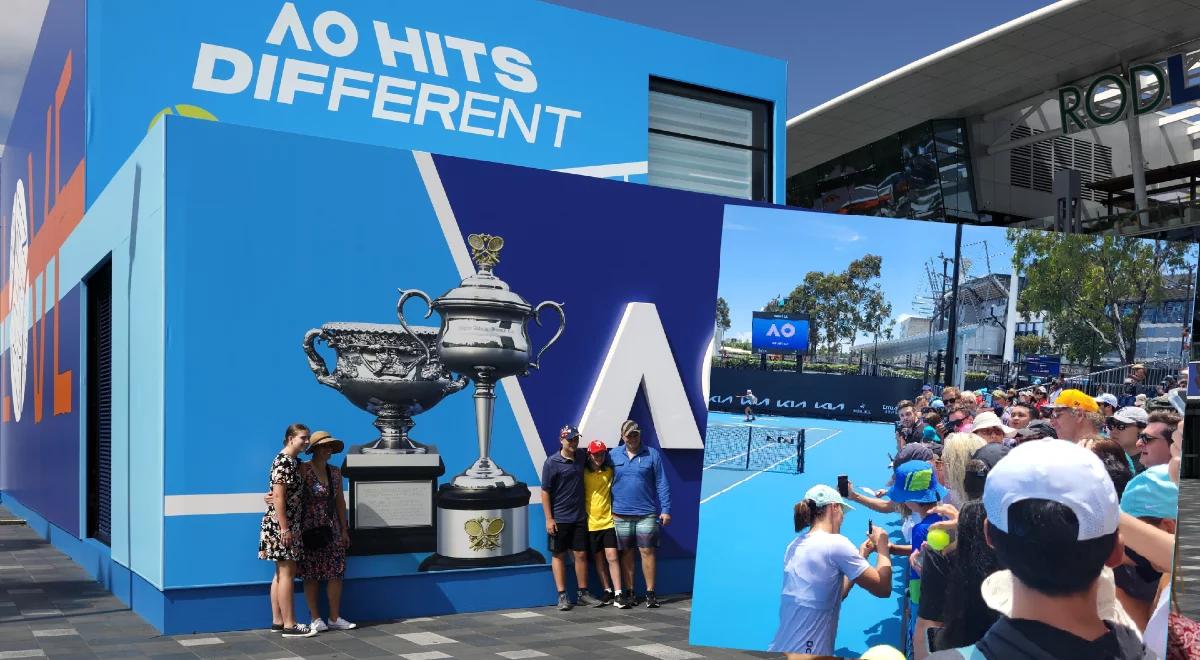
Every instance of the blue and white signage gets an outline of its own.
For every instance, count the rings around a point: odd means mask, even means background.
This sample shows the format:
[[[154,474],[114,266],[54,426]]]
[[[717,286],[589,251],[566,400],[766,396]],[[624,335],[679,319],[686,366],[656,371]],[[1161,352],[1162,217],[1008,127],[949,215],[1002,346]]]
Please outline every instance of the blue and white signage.
[[[1027,374],[1032,377],[1056,377],[1060,374],[1061,362],[1061,357],[1056,355],[1033,355],[1026,358]]]
[[[789,353],[805,354],[808,348],[809,322],[806,315],[762,312],[754,312],[752,323],[752,349],[756,352]]]

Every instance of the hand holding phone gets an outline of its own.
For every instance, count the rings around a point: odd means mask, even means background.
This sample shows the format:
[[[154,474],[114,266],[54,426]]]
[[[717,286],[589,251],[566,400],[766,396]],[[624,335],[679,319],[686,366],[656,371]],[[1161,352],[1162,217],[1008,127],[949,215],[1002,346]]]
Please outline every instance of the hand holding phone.
[[[849,484],[848,475],[838,475],[837,489],[841,497],[845,498],[849,496]]]

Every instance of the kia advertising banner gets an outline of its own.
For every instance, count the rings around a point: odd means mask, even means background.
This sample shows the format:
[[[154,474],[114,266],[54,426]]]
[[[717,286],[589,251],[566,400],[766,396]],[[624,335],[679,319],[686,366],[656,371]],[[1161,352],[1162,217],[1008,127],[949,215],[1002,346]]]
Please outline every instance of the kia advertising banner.
[[[889,422],[896,419],[895,403],[919,392],[922,384],[919,380],[910,378],[836,375],[748,369],[713,368],[711,372],[709,408],[715,411],[738,412],[743,411],[742,394],[751,389],[759,402],[753,407],[758,414],[813,417]]]

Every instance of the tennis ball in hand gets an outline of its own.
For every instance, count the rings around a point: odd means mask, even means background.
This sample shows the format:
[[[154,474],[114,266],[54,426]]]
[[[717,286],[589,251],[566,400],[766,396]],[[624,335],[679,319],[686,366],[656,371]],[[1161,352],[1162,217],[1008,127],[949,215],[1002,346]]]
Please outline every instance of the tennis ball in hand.
[[[939,529],[934,529],[929,532],[926,541],[931,549],[939,552],[945,549],[950,543],[950,536],[946,531]]]

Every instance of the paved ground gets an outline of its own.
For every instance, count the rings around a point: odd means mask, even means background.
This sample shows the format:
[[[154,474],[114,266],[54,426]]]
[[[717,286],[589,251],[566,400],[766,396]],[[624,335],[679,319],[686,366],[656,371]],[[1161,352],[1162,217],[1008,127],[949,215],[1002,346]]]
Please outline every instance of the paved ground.
[[[1181,479],[1179,525],[1177,538],[1180,575],[1177,582],[1177,601],[1184,614],[1195,620],[1200,620],[1200,479]]]
[[[253,658],[257,659],[402,657],[409,660],[531,658],[657,658],[664,660],[695,658],[762,658],[779,656],[686,645],[691,596],[673,597],[660,609],[583,608],[563,613],[551,608],[457,615],[366,624],[351,632],[327,632],[313,638],[288,640],[266,631],[164,637],[86,575],[80,567],[23,525],[0,526],[0,659],[36,657],[67,658]],[[12,517],[0,507],[0,519]]]

